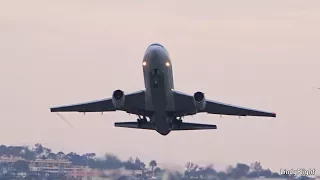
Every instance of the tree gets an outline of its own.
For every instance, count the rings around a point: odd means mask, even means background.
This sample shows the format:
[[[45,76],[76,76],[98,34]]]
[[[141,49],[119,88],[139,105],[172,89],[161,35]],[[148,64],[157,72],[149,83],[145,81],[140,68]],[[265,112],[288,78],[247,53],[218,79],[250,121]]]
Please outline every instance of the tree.
[[[1,149],[5,151],[5,155],[8,156],[23,157],[24,152],[25,148],[26,147],[20,146],[11,146],[5,147],[7,146],[2,146],[3,149]]]
[[[195,177],[200,178],[200,174],[199,167],[197,164],[193,164],[193,166],[190,172],[189,173],[189,177]]]
[[[239,162],[234,170],[234,173],[236,174],[234,174],[237,179],[242,177],[246,177],[249,171],[250,167],[248,165],[240,163]]]
[[[276,173],[272,173],[271,178],[280,178],[282,176],[280,174]]]
[[[146,165],[145,166],[145,162],[144,164],[137,156],[135,161],[136,162],[134,162],[137,167],[139,167],[139,169],[144,170]]]
[[[78,154],[73,152],[70,153],[65,156],[72,162],[72,164],[80,166],[85,166],[86,164],[86,159]]]
[[[42,154],[44,149],[42,145],[38,143],[36,144],[35,145],[34,152],[38,155]]]
[[[132,157],[129,157],[128,161],[132,163],[134,162]]]
[[[126,169],[135,170],[142,169],[138,166],[140,165],[139,162],[140,164],[139,160],[136,159],[135,163],[131,157],[125,162],[123,162],[124,166]]]
[[[198,166],[195,164],[191,162],[189,162],[185,165],[186,169],[185,173],[184,173],[186,177],[196,176],[195,175],[195,171],[197,170]]]
[[[272,175],[272,173],[270,169],[265,169],[267,170],[262,170],[260,174],[260,176],[269,177],[273,176]]]
[[[210,165],[206,167],[202,169],[202,170],[201,174],[206,178],[207,178],[211,176],[213,176],[217,174],[216,170],[213,168],[213,165]]]
[[[262,167],[261,163],[256,161],[257,162],[252,163],[250,166],[250,171],[249,175],[251,176],[260,177],[260,173],[263,171],[263,167]]]
[[[157,162],[155,160],[151,160],[149,164],[149,165],[152,169],[150,170],[154,171],[154,167],[158,166],[157,165]]]
[[[48,155],[53,151],[51,149],[44,147],[43,148],[43,156],[47,157],[48,159]]]
[[[252,171],[253,172],[249,172],[247,176],[249,178],[257,178],[259,176],[258,172]]]
[[[218,171],[217,176],[219,179],[220,180],[226,180],[228,176],[225,172],[219,172]]]
[[[35,159],[36,155],[35,154],[32,150],[30,150],[28,146],[27,146],[23,147],[23,148],[21,152],[21,157],[27,160],[31,160]]]
[[[65,155],[64,153],[60,151],[60,152],[57,153],[57,158],[62,159],[66,156]]]
[[[96,154],[94,153],[87,153],[86,156],[87,158],[91,159],[95,158]]]
[[[47,156],[48,159],[57,159],[57,155],[54,153],[49,153]]]
[[[5,145],[1,145],[0,148],[0,156],[7,156],[8,154],[7,147]]]
[[[81,163],[83,163],[87,166],[89,166],[89,164],[92,165],[94,161],[94,157],[97,155],[94,153],[86,153],[82,155],[81,158],[83,162]]]
[[[13,168],[19,171],[29,171],[29,165],[27,161],[20,160],[13,163]]]
[[[258,173],[262,171],[263,169],[263,168],[260,162],[255,162],[250,165],[250,170]]]
[[[185,166],[187,171],[191,171],[195,165],[194,163],[190,162],[188,162]]]
[[[105,160],[103,162],[103,167],[107,169],[115,169],[120,168],[124,165],[123,164],[119,159],[119,158],[114,155],[110,154],[106,154],[105,156]]]
[[[72,152],[66,154],[63,152],[59,152],[56,154],[51,151],[51,149],[45,147],[38,142],[32,150],[26,146],[10,146],[0,145],[0,156],[12,156],[21,157],[27,160],[33,160],[42,157],[43,159],[52,158],[54,159],[59,158],[66,158],[70,160],[73,165],[78,165],[83,166],[87,165],[92,168],[105,169],[117,169],[123,167],[134,170],[139,169],[145,170],[146,164],[137,157],[136,156],[135,160],[131,157],[126,161],[121,161],[116,155],[106,154],[104,159],[95,158],[96,154],[94,153],[86,153],[82,155]],[[226,172],[218,172],[210,165],[205,167],[201,167],[189,161],[186,165],[185,177],[190,177],[210,179],[212,180],[213,178],[221,180],[225,180],[228,178],[238,179],[245,176],[250,177],[256,177],[263,176],[271,178],[284,177],[289,177],[289,175],[280,175],[271,171],[270,169],[263,169],[260,162],[255,162],[250,165],[250,167],[245,164],[239,163],[234,167],[229,166]],[[12,167],[18,170],[23,171],[28,171],[29,167],[27,161],[16,161]],[[164,170],[161,170],[157,165],[156,159],[149,162],[149,165],[154,175],[160,176]],[[146,177],[147,173],[143,173],[141,177]],[[6,176],[2,176],[0,180],[7,177]],[[30,179],[33,177],[29,177],[26,179]],[[55,179],[58,177],[50,177]],[[57,179],[63,178],[62,176]],[[175,177],[181,177],[181,175]],[[8,179],[13,179],[9,177]]]
[[[161,169],[158,167],[157,166],[154,170],[155,177],[156,175],[157,177],[157,174],[161,172]]]
[[[230,164],[228,167],[227,165],[226,172],[228,174],[232,174],[233,170],[233,168]]]

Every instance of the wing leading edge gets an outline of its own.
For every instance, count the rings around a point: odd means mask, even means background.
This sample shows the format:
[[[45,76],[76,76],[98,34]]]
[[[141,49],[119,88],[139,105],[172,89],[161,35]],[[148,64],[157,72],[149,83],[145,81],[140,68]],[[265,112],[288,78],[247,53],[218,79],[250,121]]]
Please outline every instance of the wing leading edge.
[[[223,103],[216,101],[206,100],[206,106],[203,110],[196,112],[195,109],[193,102],[193,96],[185,94],[181,92],[175,91],[174,93],[175,99],[176,115],[179,116],[192,115],[197,113],[204,112],[211,114],[229,115],[240,116],[255,116],[272,117],[276,117],[276,113],[268,112],[254,109],[237,106]]]
[[[148,112],[145,108],[145,91],[139,91],[137,92],[131,93],[125,95],[125,100],[124,104],[122,108],[115,108],[112,101],[112,98],[105,99],[94,101],[76,104],[63,106],[54,107],[50,108],[51,112],[103,112],[120,110],[121,111],[125,111],[131,114],[144,115],[148,115],[152,112]]]

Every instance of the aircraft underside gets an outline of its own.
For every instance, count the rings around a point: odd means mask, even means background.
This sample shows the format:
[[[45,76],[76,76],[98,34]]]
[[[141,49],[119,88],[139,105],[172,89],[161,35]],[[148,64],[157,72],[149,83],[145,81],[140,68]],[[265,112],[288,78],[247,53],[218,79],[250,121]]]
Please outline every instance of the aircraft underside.
[[[94,101],[70,105],[50,108],[51,112],[102,112],[121,111],[140,116],[137,121],[129,122],[121,122],[115,123],[116,127],[134,128],[137,129],[154,130],[163,135],[167,135],[172,131],[194,130],[217,129],[216,125],[199,124],[182,122],[182,117],[203,113],[222,115],[241,116],[277,117],[275,113],[237,106],[216,101],[206,99],[204,93],[198,91],[190,95],[174,90],[173,81],[173,77],[171,61],[168,52],[162,45],[157,44],[153,44],[148,47],[144,56],[142,65],[143,69],[145,84],[145,89],[140,91],[126,94],[121,90],[115,90],[110,98]]]
[[[151,101],[154,110],[152,116],[147,117],[145,116],[141,117],[140,115],[136,122],[115,123],[115,127],[123,127],[140,129],[153,130],[157,131],[160,135],[168,135],[172,131],[191,130],[210,129],[214,129],[218,128],[214,125],[210,125],[190,123],[186,123],[182,122],[182,117],[178,117],[174,116],[174,112],[168,112],[167,110],[170,105],[174,104],[174,99],[170,99],[168,94],[172,93],[171,89],[173,85],[169,84],[168,81],[169,77],[167,73],[165,73],[163,69],[159,69],[155,68],[156,69],[151,70],[147,77],[148,77],[149,81],[149,87],[146,88],[150,91],[150,96],[146,96],[147,100]]]

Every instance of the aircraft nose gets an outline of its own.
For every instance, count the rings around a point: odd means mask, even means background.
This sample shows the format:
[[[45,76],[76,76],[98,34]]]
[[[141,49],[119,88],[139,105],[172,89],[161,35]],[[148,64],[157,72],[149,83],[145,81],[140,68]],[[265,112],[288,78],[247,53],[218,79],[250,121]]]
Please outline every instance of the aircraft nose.
[[[151,48],[149,51],[149,58],[152,59],[156,59],[160,57],[161,55],[161,51],[162,53],[161,49],[157,48]]]
[[[165,57],[164,56],[161,50],[159,49],[153,49],[149,51],[147,56],[146,61],[147,61],[146,64],[148,64],[149,68],[153,69],[157,68],[159,69],[163,66]]]

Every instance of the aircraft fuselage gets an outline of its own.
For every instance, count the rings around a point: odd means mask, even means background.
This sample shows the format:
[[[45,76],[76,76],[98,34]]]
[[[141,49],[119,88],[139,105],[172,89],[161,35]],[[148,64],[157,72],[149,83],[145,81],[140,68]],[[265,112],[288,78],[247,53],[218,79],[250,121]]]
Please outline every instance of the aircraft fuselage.
[[[174,117],[170,117],[167,112],[174,112],[174,104],[173,91],[174,87],[172,66],[170,58],[168,53],[166,49],[162,45],[156,44],[152,44],[147,49],[143,59],[143,67],[144,79],[146,91],[146,109],[154,112],[153,116],[149,117],[151,122],[153,123],[157,132],[163,135],[167,135],[171,130]]]

